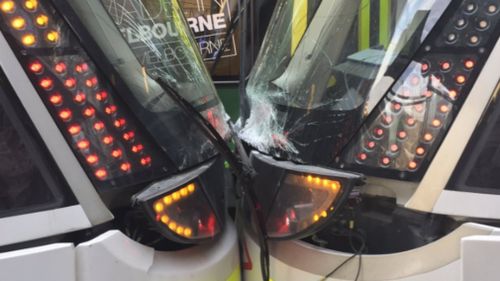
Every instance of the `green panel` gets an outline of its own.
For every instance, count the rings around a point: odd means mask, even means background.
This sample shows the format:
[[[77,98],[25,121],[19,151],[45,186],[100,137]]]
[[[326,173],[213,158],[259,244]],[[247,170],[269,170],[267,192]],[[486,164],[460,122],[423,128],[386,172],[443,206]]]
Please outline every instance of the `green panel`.
[[[359,9],[359,13],[358,36],[358,50],[362,50],[367,49],[370,47],[370,10],[371,0],[361,0],[361,3]]]
[[[391,33],[391,0],[380,0],[380,7],[379,34],[379,38],[380,44],[387,48],[389,44],[389,41]]]
[[[216,87],[220,98],[223,103],[227,113],[228,113],[231,118],[231,120],[235,121],[239,118],[240,106],[239,89],[238,85],[217,85]]]

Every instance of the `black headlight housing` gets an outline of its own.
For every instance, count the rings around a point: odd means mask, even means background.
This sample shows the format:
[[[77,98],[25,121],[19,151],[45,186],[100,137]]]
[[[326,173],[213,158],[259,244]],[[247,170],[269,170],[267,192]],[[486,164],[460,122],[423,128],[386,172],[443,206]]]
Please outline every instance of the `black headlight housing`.
[[[214,159],[200,166],[162,181],[154,183],[132,197],[132,203],[134,207],[139,208],[146,214],[149,220],[163,236],[173,241],[186,244],[190,244],[213,240],[220,234],[225,225],[224,178],[224,167],[221,159]],[[213,188],[208,190],[209,186]]]
[[[313,166],[301,165],[288,161],[280,161],[266,155],[253,151],[251,155],[251,161],[256,173],[252,187],[255,193],[265,224],[267,236],[271,239],[298,239],[310,235],[327,224],[341,206],[345,203],[355,186],[363,183],[363,176],[359,174],[329,169]]]

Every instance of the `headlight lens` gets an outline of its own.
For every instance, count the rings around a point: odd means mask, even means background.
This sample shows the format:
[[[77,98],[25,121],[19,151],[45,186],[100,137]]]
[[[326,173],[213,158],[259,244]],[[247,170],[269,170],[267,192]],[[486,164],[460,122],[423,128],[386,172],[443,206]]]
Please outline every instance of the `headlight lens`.
[[[146,213],[149,220],[163,236],[171,240],[182,243],[197,243],[216,238],[223,228],[224,222],[224,209],[222,181],[224,177],[219,175],[220,162],[214,160],[210,162],[192,170],[175,176],[166,180],[155,183],[132,197],[133,205],[141,209]],[[218,186],[221,188],[207,192],[206,186]]]
[[[341,208],[355,185],[361,182],[362,176],[358,174],[348,173],[319,167],[300,165],[287,161],[280,161],[256,152],[252,152],[252,163],[257,173],[252,187],[256,194],[258,202],[266,223],[266,231],[269,238],[280,239],[286,239],[301,238],[309,235],[323,226],[333,217],[337,209]]]

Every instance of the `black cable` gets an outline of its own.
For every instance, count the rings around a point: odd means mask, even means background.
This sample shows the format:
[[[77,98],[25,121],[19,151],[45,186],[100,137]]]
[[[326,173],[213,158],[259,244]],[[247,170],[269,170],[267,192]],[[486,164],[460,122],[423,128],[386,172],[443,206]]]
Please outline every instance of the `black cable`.
[[[363,236],[359,234],[354,232],[351,229],[349,236],[349,242],[352,249],[356,252],[353,254],[334,269],[329,273],[323,277],[320,281],[325,281],[339,270],[345,265],[356,257],[359,256],[359,260],[357,272],[356,276],[354,280],[354,281],[358,280],[360,275],[362,263],[362,253],[364,250],[366,246],[366,242]],[[353,245],[352,242],[352,238],[354,234],[358,234],[357,238],[360,239],[361,243],[362,244],[360,248],[356,250]]]
[[[220,60],[222,56],[223,52],[228,45],[230,41],[228,39],[233,35],[237,25],[241,17],[241,16],[245,11],[249,4],[250,0],[247,0],[243,7],[239,10],[237,15],[233,18],[225,34],[223,43],[220,48],[213,63],[210,71],[211,75],[214,75],[215,71]]]
[[[260,208],[256,208],[257,199],[256,195],[251,187],[253,179],[255,173],[252,168],[248,157],[239,139],[234,133],[232,126],[229,126],[232,137],[236,144],[237,151],[241,157],[238,159],[226,142],[218,133],[216,129],[185,99],[179,94],[160,76],[156,81],[170,98],[192,119],[202,132],[228,162],[237,179],[237,190],[240,203],[243,210],[245,203],[249,206],[257,221],[257,234],[261,251],[260,257],[261,271],[264,281],[269,281],[269,254],[267,242],[267,234],[265,230],[265,225],[262,213]]]

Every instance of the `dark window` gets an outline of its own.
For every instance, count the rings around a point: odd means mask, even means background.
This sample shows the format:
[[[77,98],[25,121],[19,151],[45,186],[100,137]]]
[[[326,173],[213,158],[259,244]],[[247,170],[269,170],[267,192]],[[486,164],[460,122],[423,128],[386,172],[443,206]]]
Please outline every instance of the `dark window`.
[[[492,98],[485,114],[477,127],[464,152],[456,168],[448,185],[447,189],[479,193],[485,193],[500,194],[500,102],[498,95],[500,92],[500,83],[499,83]]]
[[[14,100],[16,96],[2,72],[0,74],[0,218],[3,217],[51,209],[74,203],[74,198],[68,193],[68,189],[51,158],[28,118],[27,114],[21,106],[18,100]]]

